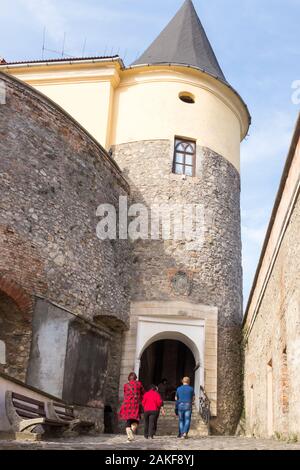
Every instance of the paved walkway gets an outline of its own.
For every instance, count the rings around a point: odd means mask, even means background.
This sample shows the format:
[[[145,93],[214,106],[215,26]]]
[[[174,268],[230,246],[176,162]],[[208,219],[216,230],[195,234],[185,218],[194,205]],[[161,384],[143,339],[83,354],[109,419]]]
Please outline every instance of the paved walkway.
[[[137,436],[135,442],[127,443],[124,435],[102,435],[97,437],[91,436],[84,436],[73,438],[62,438],[58,440],[51,440],[38,442],[20,441],[0,441],[0,450],[31,450],[36,449],[81,450],[182,450],[281,450],[300,450],[300,443],[296,444],[289,444],[273,440],[232,437],[215,437],[191,438],[187,440],[181,440],[174,437],[157,437],[152,440],[146,440],[141,436]]]

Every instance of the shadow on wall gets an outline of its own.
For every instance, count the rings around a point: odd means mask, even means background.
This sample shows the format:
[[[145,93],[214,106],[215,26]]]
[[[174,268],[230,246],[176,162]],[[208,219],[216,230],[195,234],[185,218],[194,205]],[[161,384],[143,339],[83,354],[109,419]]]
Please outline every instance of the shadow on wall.
[[[0,354],[0,371],[21,381],[25,382],[27,367],[29,359],[31,340],[31,335],[32,331],[31,326],[31,321],[20,309],[11,297],[10,297],[0,290],[0,349],[2,350],[2,354]]]

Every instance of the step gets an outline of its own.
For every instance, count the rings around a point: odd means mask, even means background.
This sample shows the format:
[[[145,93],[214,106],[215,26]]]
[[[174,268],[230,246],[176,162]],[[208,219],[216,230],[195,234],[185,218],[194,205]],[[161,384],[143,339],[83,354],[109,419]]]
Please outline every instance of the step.
[[[172,406],[172,412],[166,413],[166,416],[160,416],[158,421],[157,436],[170,435],[178,435],[178,418],[175,414],[174,409],[174,403]],[[190,430],[189,435],[193,437],[204,437],[209,435],[209,431],[207,425],[203,421],[197,410],[193,410]],[[143,434],[144,428],[144,420],[143,415],[139,427],[139,434]]]
[[[178,434],[178,417],[175,413],[175,402],[164,402],[165,416],[160,415],[158,422],[158,426],[157,433],[158,436],[173,436]],[[209,435],[209,430],[207,426],[203,421],[198,411],[193,404],[192,414],[191,427],[190,426],[189,436],[194,437],[205,437]],[[144,429],[144,416],[142,415],[140,423],[138,429],[138,435],[143,435]],[[119,431],[124,433],[125,429],[125,423],[120,421],[119,426]]]
[[[171,402],[167,401],[169,402],[164,402],[164,409],[166,413],[167,414],[171,413],[174,414],[175,412],[175,401]],[[192,407],[193,412],[198,412],[196,407],[194,403]]]

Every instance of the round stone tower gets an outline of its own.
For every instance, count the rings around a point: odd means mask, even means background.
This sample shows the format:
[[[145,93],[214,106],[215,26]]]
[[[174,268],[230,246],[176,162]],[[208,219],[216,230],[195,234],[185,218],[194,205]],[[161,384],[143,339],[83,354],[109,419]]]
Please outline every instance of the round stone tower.
[[[240,143],[247,133],[251,120],[245,103],[226,80],[191,1],[187,0],[177,14],[143,55],[122,74],[114,102],[111,136],[113,155],[131,186],[131,200],[149,207],[155,203],[200,204],[203,209],[203,241],[201,249],[193,249],[188,240],[139,240],[134,243],[133,274],[131,302],[131,326],[124,343],[121,378],[121,385],[133,366],[145,378],[147,373],[143,368],[153,371],[151,381],[174,370],[195,374],[194,385],[198,400],[200,386],[204,388],[211,402],[212,426],[217,433],[230,433],[234,431],[240,417],[242,402],[241,352],[242,286],[240,217]],[[182,343],[192,351],[196,365],[191,368],[178,364],[182,358],[174,341]]]

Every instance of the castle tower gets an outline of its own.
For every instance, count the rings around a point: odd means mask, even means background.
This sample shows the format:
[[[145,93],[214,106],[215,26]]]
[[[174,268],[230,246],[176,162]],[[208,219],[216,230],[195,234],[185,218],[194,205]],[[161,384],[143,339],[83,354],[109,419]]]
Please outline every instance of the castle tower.
[[[126,333],[122,357],[120,387],[124,383],[130,369],[134,367],[146,384],[166,378],[170,386],[170,397],[182,374],[192,376],[198,401],[200,386],[204,388],[210,400],[215,432],[233,432],[239,420],[242,404],[242,388],[240,342],[242,315],[242,286],[240,212],[240,143],[249,130],[250,118],[246,105],[226,80],[191,1],[186,0],[181,9],[141,57],[122,73],[120,82],[115,92],[111,133],[113,155],[131,186],[131,200],[150,208],[154,203],[201,204],[204,216],[203,229],[204,237],[201,249],[193,248],[189,241],[175,240],[139,240],[134,243],[130,330]]]
[[[242,405],[242,387],[240,345],[242,314],[242,284],[240,218],[240,143],[248,132],[250,117],[245,103],[225,78],[192,2],[186,0],[182,7],[163,31],[139,59],[127,69],[119,56],[57,59],[15,63],[7,62],[0,64],[0,70],[27,83],[55,102],[75,119],[95,140],[112,153],[129,184],[132,202],[142,203],[149,213],[154,204],[200,206],[203,214],[200,243],[185,239],[158,239],[138,240],[132,243],[132,271],[122,268],[122,258],[127,257],[123,242],[107,244],[113,256],[113,282],[120,285],[126,278],[131,285],[130,327],[125,336],[121,354],[121,341],[115,342],[109,357],[110,376],[106,386],[107,405],[115,406],[118,399],[116,389],[120,377],[120,396],[129,371],[134,368],[145,384],[167,378],[169,385],[168,399],[183,375],[191,376],[199,405],[200,386],[204,388],[211,403],[212,424],[217,432],[233,432],[239,419]],[[108,322],[121,307],[123,317],[127,315],[128,302],[124,302],[107,312],[101,295],[97,295],[97,308],[94,313],[87,307],[87,315],[99,322],[103,315]],[[106,287],[112,303],[119,297],[109,291],[112,280]],[[108,186],[114,190],[117,176]],[[96,203],[106,202],[104,194]],[[99,364],[101,374],[106,366]],[[111,329],[117,328],[112,320]],[[98,275],[104,279],[100,268]],[[90,207],[94,214],[97,207]]]

